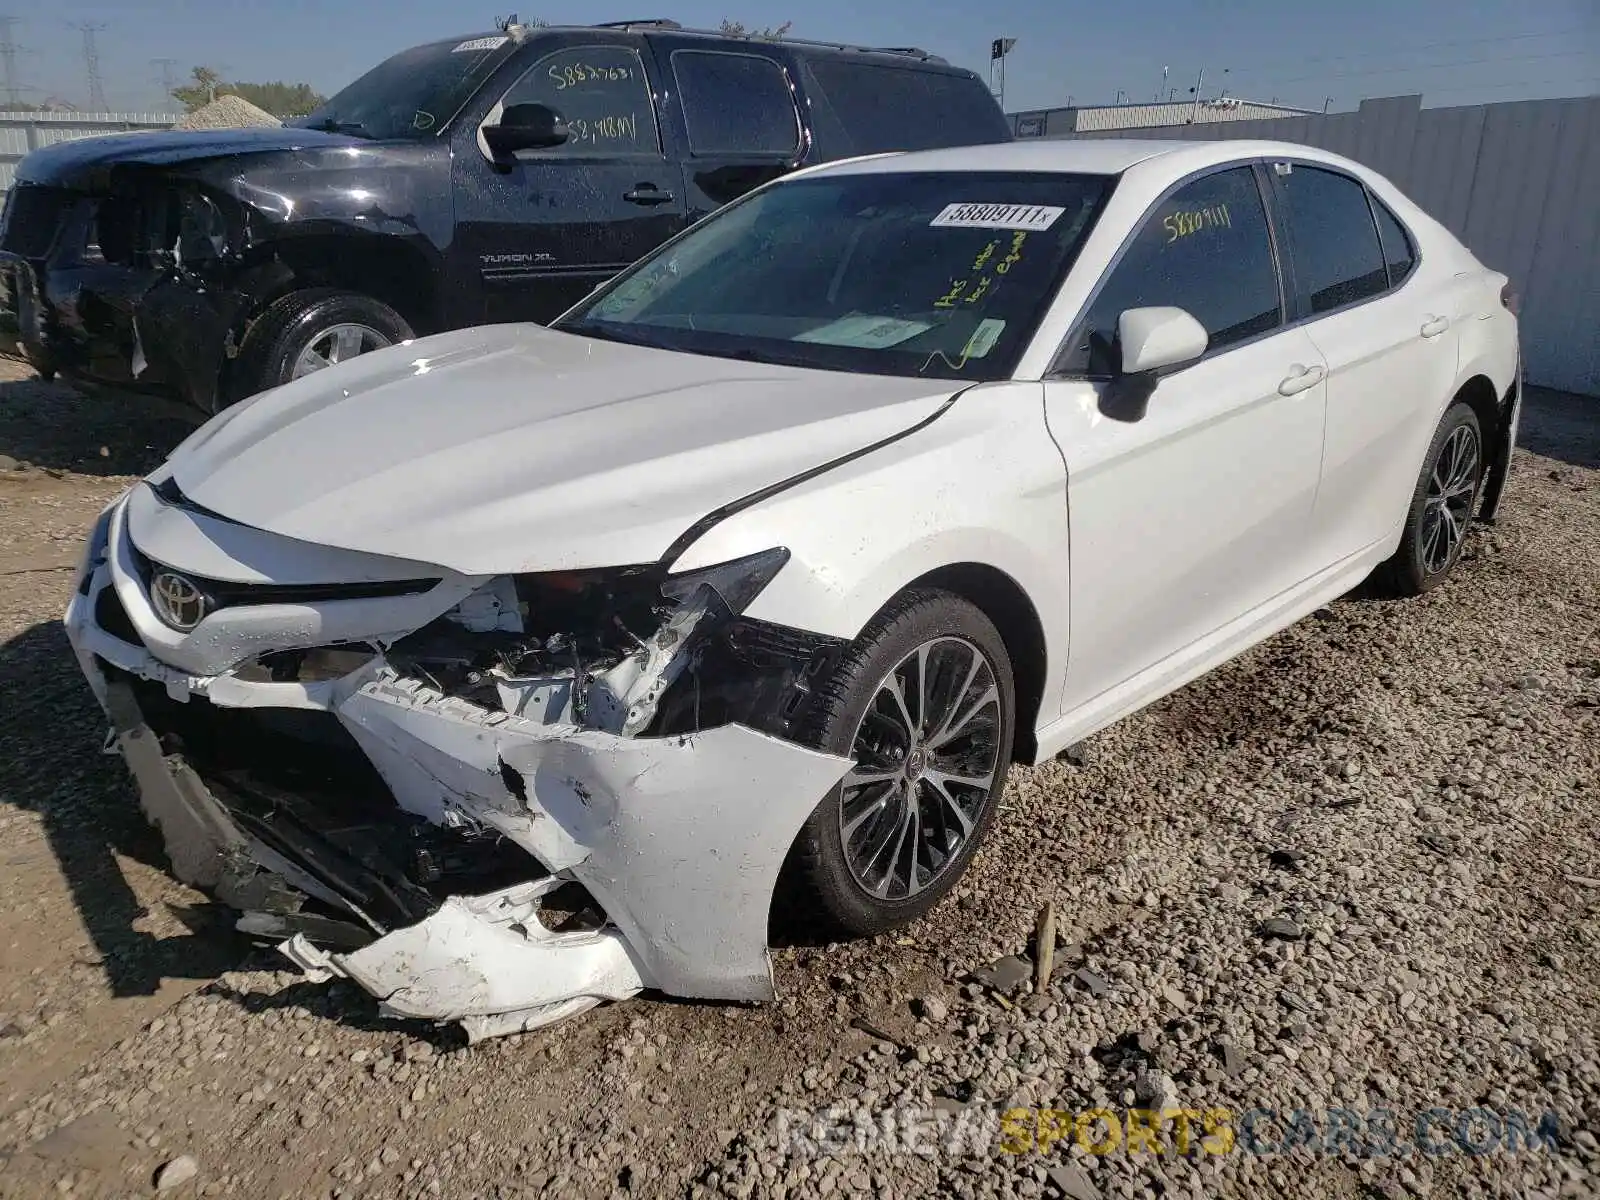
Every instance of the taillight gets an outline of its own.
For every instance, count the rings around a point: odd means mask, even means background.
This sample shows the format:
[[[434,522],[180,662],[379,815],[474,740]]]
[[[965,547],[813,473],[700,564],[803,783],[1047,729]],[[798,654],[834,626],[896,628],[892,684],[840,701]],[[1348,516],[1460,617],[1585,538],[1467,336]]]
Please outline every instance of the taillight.
[[[1520,299],[1509,283],[1502,286],[1500,293],[1500,300],[1503,306],[1514,315],[1519,315]]]

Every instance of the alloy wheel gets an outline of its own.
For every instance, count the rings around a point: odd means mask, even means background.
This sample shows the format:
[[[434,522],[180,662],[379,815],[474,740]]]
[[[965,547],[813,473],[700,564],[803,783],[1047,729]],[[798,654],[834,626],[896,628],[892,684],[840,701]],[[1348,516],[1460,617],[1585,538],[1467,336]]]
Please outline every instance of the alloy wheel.
[[[389,338],[379,331],[366,325],[354,323],[340,323],[321,331],[308,343],[295,360],[291,378],[298,379],[317,371],[374,350],[383,348],[392,344]]]
[[[1435,461],[1427,486],[1420,534],[1423,564],[1428,574],[1435,574],[1447,568],[1458,551],[1469,523],[1479,487],[1481,458],[1477,431],[1469,425],[1460,425],[1450,433]]]
[[[917,895],[945,875],[959,859],[992,798],[993,786],[1000,769],[1001,701],[994,667],[976,645],[960,637],[940,637],[924,643],[905,657],[878,684],[854,736],[852,750],[856,765],[841,783],[840,827],[846,863],[855,883],[876,899],[901,901]]]

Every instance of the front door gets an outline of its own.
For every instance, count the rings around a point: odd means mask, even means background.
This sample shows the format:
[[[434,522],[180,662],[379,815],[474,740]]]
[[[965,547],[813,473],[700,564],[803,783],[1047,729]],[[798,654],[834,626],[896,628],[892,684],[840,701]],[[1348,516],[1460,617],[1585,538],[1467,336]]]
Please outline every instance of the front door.
[[[462,313],[457,323],[551,320],[600,284],[680,230],[685,222],[681,182],[662,150],[653,84],[635,45],[595,43],[573,34],[578,41],[553,49],[536,60],[489,112],[483,125],[495,124],[506,106],[538,102],[559,112],[570,130],[563,145],[521,152],[503,161],[494,162],[478,126],[457,134],[453,172],[457,221],[454,254],[477,272],[482,297],[477,314]]]
[[[794,86],[784,54],[775,48],[769,52],[756,42],[733,49],[712,49],[702,40],[651,34],[648,40],[661,71],[679,100],[670,113],[671,133],[680,153],[688,221],[694,222],[746,192],[789,171],[804,158],[806,138],[794,99]]]
[[[1118,710],[1118,687],[1145,672],[1180,674],[1204,639],[1310,576],[1322,565],[1306,536],[1319,478],[1325,404],[1321,357],[1302,329],[1285,328],[1282,290],[1256,173],[1241,165],[1187,183],[1157,204],[1092,301],[1054,379],[1045,383],[1047,422],[1067,464],[1070,548],[1070,639],[1063,711]],[[1203,358],[1159,381],[1143,415],[1120,412],[1106,394],[1117,361],[1116,317],[1128,308],[1167,305],[1184,308],[1206,328],[1210,342]]]

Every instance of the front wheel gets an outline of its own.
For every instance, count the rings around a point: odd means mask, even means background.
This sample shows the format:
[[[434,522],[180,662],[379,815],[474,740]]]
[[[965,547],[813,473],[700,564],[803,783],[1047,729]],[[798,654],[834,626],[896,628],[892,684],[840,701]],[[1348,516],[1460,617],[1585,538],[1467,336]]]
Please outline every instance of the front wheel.
[[[1458,401],[1447,410],[1432,440],[1407,511],[1400,544],[1394,556],[1379,567],[1373,578],[1382,591],[1398,596],[1420,595],[1443,581],[1459,559],[1478,500],[1484,476],[1482,434],[1477,416],[1468,404]]]
[[[793,854],[805,896],[833,926],[848,934],[871,935],[905,923],[931,909],[958,881],[994,820],[1011,753],[1015,706],[1012,668],[1000,636],[990,620],[970,602],[946,592],[918,590],[903,595],[871,623],[818,694],[806,740],[821,749],[854,759],[856,765],[811,815],[798,837]]]
[[[291,293],[275,301],[252,325],[243,345],[234,374],[233,399],[241,399],[367,353],[411,338],[414,334],[405,320],[388,305],[363,294],[334,289],[314,288]]]

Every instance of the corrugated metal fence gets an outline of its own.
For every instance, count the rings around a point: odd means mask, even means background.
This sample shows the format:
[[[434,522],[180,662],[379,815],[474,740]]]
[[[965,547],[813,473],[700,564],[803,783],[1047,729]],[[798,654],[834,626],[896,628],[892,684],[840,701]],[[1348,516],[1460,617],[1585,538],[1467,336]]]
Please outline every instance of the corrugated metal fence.
[[[1600,397],[1600,125],[1600,96],[1424,109],[1419,95],[1364,101],[1357,112],[1267,120],[1058,135],[1081,138],[1127,137],[1205,139],[1269,138],[1311,145],[1350,157],[1384,174],[1462,239],[1484,263],[1509,275],[1522,298],[1522,328],[1528,382]]]
[[[11,187],[17,163],[32,150],[55,142],[129,131],[168,128],[180,119],[180,114],[141,113],[127,114],[41,113],[37,112],[0,112],[0,191]]]

